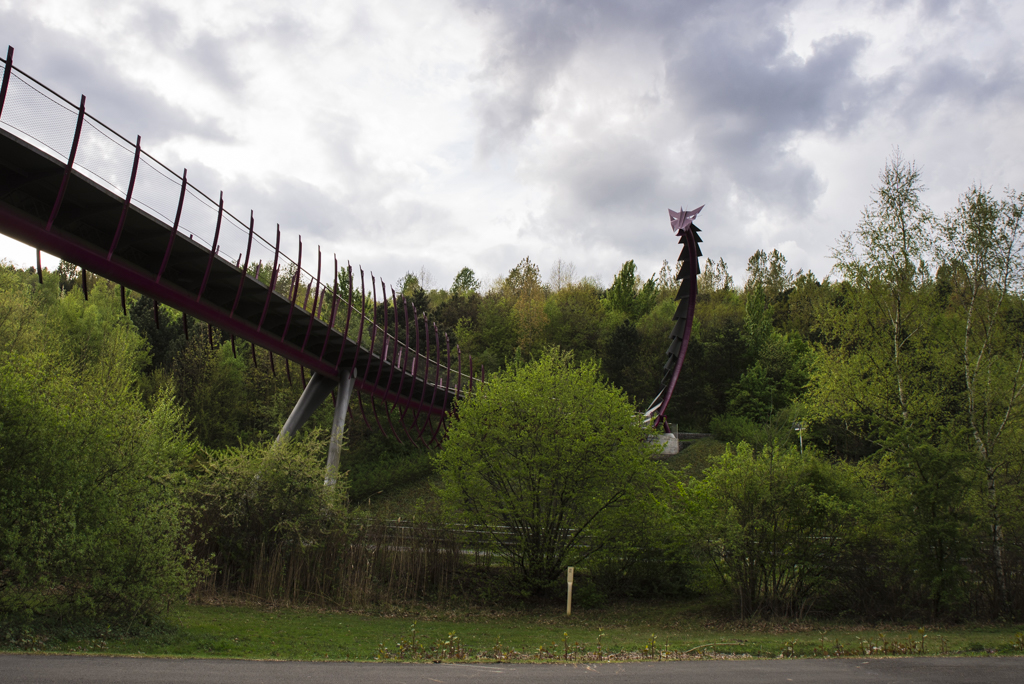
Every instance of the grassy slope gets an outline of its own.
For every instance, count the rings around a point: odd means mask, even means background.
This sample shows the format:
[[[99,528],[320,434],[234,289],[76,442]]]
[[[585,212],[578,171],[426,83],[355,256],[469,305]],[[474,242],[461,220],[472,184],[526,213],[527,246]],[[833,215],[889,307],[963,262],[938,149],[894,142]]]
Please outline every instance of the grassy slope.
[[[838,643],[848,655],[864,656],[864,647],[898,644],[913,653],[920,653],[922,638],[917,625],[855,626],[826,623],[782,624],[756,623],[708,623],[701,617],[705,606],[692,602],[625,603],[601,609],[579,610],[567,618],[561,609],[551,608],[504,612],[483,610],[445,611],[430,607],[407,607],[388,613],[349,612],[294,608],[274,608],[240,605],[184,605],[171,609],[162,627],[150,629],[142,636],[124,638],[101,634],[43,643],[29,634],[23,635],[23,643],[0,642],[0,650],[31,650],[52,652],[298,660],[372,660],[381,656],[382,644],[394,655],[413,641],[412,625],[415,621],[417,643],[450,651],[453,643],[461,644],[470,660],[495,660],[499,643],[502,654],[514,649],[513,658],[562,658],[567,647],[571,653],[596,652],[599,647],[604,654],[615,653],[619,659],[638,658],[653,643],[655,653],[667,650],[677,654],[705,644],[720,644],[703,654],[745,654],[756,657],[777,657],[784,652],[797,656],[821,655],[823,647],[833,656]],[[924,651],[929,654],[1024,654],[1021,626],[930,626],[925,630]],[[701,655],[699,648],[688,655]]]

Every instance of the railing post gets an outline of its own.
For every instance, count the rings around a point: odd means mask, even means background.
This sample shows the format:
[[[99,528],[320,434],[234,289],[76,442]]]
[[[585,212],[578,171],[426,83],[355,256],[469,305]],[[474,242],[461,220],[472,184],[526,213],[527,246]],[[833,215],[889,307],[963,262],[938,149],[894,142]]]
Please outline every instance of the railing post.
[[[309,312],[309,320],[300,353],[304,353],[306,347],[309,339],[316,314],[318,298],[320,294],[321,271],[322,265],[322,252],[318,244],[318,261],[316,282],[313,299],[313,305]],[[308,303],[308,298],[309,294],[307,290],[306,300],[303,307],[305,310],[305,303]]]
[[[251,252],[251,248],[254,232],[254,214],[251,209],[250,218],[250,225],[244,263],[242,266],[240,280],[235,299],[229,316],[233,318],[241,297],[243,286],[247,277],[247,271]]]
[[[2,80],[0,83],[0,117],[2,117],[3,109],[7,94],[12,67],[14,50],[13,46],[9,46],[8,48]]]
[[[302,242],[299,235],[299,241],[298,260],[296,267],[295,277],[291,285],[292,293],[290,297],[290,306],[288,315],[284,329],[281,336],[281,341],[284,341],[290,326],[298,293],[298,288],[301,281]]]
[[[337,310],[338,291],[340,284],[336,254],[334,254],[334,272],[330,313],[328,324],[328,331],[318,359],[322,361],[327,349],[331,334],[334,330],[334,326]],[[344,347],[345,335],[342,335],[342,350]]]
[[[171,254],[180,222],[187,186],[187,169],[183,170],[180,194],[175,217],[170,236],[161,265],[156,277],[156,283],[159,284],[166,268]]]
[[[137,136],[137,141],[135,150],[132,170],[128,187],[124,203],[115,234],[107,255],[109,261],[112,257],[113,253],[116,248],[120,238],[130,205],[136,179],[141,150],[141,136]]]
[[[80,139],[84,119],[86,98],[84,93],[81,98],[76,127],[68,160],[58,192],[58,194],[45,228],[46,232],[50,232],[55,219],[59,211],[70,178]]]
[[[217,254],[217,250],[222,222],[224,204],[223,199],[223,190],[220,194],[218,213],[214,238],[210,251],[210,255],[200,289],[196,297],[196,302],[200,301],[207,285],[212,266]]]
[[[271,297],[274,291],[278,274],[278,262],[280,250],[280,240],[281,236],[280,225],[277,223],[277,228],[275,248],[274,259],[271,276],[264,307],[257,329],[258,332],[262,331],[262,327],[266,317]]]

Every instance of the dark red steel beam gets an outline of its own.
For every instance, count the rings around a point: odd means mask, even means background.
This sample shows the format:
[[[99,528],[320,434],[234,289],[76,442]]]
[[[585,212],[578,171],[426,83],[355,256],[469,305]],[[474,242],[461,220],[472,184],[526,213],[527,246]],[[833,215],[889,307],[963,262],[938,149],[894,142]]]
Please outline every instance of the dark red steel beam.
[[[13,59],[14,47],[9,45],[7,53],[2,81],[0,84],[0,116],[2,116],[3,109],[8,89]]]
[[[210,249],[210,254],[204,276],[196,298],[197,302],[201,299],[207,285],[209,276],[215,259],[217,255],[219,238],[222,222],[224,204],[223,199],[223,191],[221,191],[215,232],[213,243]]]
[[[133,164],[128,187],[125,199],[114,237],[107,255],[108,259],[112,258],[113,253],[117,246],[126,220],[134,189],[137,174],[141,151],[141,136],[138,135],[135,150]]]
[[[76,126],[71,148],[58,193],[45,228],[46,232],[50,232],[52,226],[61,206],[71,175],[74,162],[76,156],[85,114],[85,104],[86,98],[84,94],[81,97]]]
[[[248,267],[251,251],[252,242],[254,233],[254,215],[251,210],[250,219],[250,224],[244,263],[241,269],[241,273],[235,299],[229,316],[233,317],[240,301],[243,287],[248,274]]]
[[[155,282],[154,278],[131,264],[115,258],[110,260],[89,246],[59,232],[46,232],[42,222],[0,202],[0,221],[4,226],[4,232],[14,239],[34,246],[59,258],[78,264],[90,272],[95,273],[163,303],[246,339],[258,339],[260,345],[283,357],[293,360],[329,377],[338,377],[337,368],[329,363],[321,362],[313,357],[298,355],[297,349],[270,336],[260,334],[256,327],[237,318],[232,319],[227,312],[209,304],[196,300],[195,296],[173,285]]]
[[[159,270],[156,276],[156,283],[160,284],[161,279],[169,260],[175,241],[180,222],[186,191],[188,186],[187,181],[187,168],[183,172],[179,199],[174,220],[165,253]]]

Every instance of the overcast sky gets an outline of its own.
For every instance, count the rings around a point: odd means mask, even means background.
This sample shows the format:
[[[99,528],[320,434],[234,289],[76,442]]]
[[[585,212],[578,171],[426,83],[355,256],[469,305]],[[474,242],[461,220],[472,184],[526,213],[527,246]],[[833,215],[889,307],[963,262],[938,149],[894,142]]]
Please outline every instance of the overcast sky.
[[[548,275],[556,258],[573,262],[578,273],[609,281],[624,261],[633,258],[646,274],[678,255],[666,210],[707,205],[699,218],[706,256],[725,259],[740,282],[750,253],[779,248],[792,265],[825,276],[832,267],[828,255],[839,233],[854,228],[882,167],[896,145],[922,168],[932,209],[945,212],[970,184],[1024,189],[1024,3],[1014,0],[985,2],[782,0],[387,1],[145,0],[0,0],[0,42],[15,46],[15,64],[75,102],[85,92],[90,113],[131,139],[140,133],[145,148],[213,197],[223,189],[226,206],[239,217],[254,209],[257,229],[269,235],[278,222],[292,245],[298,234],[394,283],[407,271],[431,273],[434,286],[448,287],[459,268],[470,266],[484,280],[502,275],[527,255]],[[0,257],[34,264],[34,252],[0,237]]]

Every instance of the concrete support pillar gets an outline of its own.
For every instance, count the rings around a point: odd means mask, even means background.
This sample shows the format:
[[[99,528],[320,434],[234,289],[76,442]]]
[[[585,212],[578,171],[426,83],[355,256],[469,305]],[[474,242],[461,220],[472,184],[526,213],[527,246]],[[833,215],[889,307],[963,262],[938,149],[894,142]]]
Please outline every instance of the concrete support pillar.
[[[354,385],[355,378],[351,370],[343,370],[338,385],[338,393],[332,426],[324,486],[331,486],[335,484],[339,468],[340,454],[344,433],[346,418]]]
[[[280,442],[287,437],[292,438],[330,394],[334,387],[334,382],[329,378],[314,372],[299,399],[278,435],[276,442]]]

